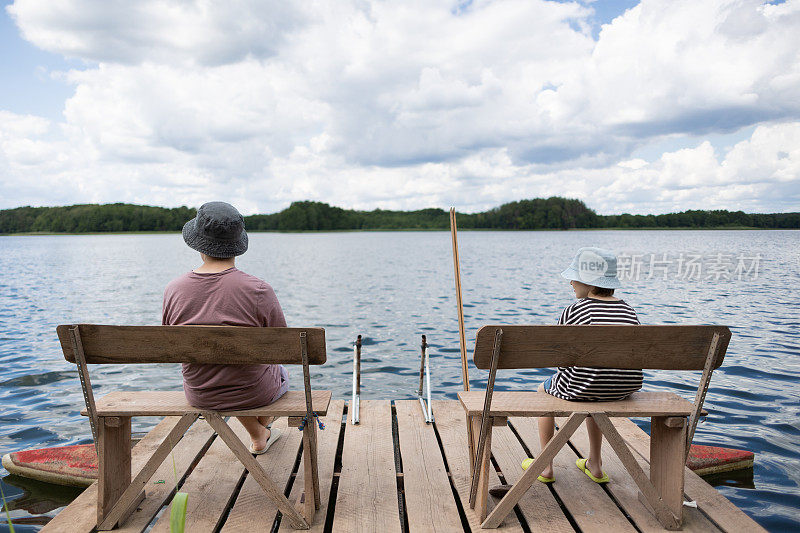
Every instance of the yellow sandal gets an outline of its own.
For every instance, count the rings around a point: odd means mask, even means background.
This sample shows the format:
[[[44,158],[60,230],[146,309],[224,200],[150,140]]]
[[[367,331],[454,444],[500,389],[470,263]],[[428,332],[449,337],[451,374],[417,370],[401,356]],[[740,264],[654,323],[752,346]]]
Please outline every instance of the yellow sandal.
[[[576,466],[587,475],[590,479],[596,483],[608,483],[610,480],[607,474],[604,471],[602,477],[595,477],[589,470],[586,466],[587,459],[576,459]]]

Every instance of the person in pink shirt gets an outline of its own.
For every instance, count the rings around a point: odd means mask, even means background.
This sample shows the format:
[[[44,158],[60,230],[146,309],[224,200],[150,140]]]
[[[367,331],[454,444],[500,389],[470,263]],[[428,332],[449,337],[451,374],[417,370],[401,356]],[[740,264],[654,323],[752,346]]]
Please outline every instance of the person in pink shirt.
[[[271,286],[262,280],[235,268],[235,257],[244,253],[249,245],[242,215],[231,205],[224,202],[208,202],[199,208],[196,217],[185,224],[182,231],[185,244],[200,252],[201,266],[171,281],[164,291],[162,325],[217,325],[263,327],[287,327],[281,307]],[[188,402],[194,407],[217,410],[241,410],[262,407],[280,398],[288,389],[288,373],[282,365],[238,365],[183,363],[182,370],[184,391]],[[279,429],[267,427],[272,421],[265,417],[237,417],[247,431],[252,441],[250,451],[255,454],[264,453],[280,436]]]

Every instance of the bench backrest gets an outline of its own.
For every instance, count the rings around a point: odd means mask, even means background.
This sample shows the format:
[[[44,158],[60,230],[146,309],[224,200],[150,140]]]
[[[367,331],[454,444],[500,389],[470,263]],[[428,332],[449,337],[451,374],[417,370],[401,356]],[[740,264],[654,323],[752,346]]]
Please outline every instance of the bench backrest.
[[[302,364],[300,335],[306,332],[308,361],[312,366],[326,363],[325,333],[323,328],[283,328],[220,326],[123,326],[79,324],[80,339],[87,363],[172,363],[241,364]],[[66,361],[76,363],[69,331],[74,325],[59,325],[57,331]]]
[[[497,326],[487,325],[478,330],[474,355],[475,365],[481,369],[490,369],[496,329],[503,329],[498,368],[506,369],[537,368],[577,366],[605,368],[640,369],[703,370],[714,334],[719,336],[713,368],[718,368],[722,363],[731,335],[730,330],[726,326],[706,325],[509,325]]]

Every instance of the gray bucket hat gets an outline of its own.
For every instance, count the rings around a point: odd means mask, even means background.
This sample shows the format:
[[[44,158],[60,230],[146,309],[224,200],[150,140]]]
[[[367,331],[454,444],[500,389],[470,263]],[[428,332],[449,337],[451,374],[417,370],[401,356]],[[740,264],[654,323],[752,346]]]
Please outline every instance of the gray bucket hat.
[[[617,257],[613,251],[592,247],[585,247],[579,249],[568,268],[560,274],[566,279],[578,281],[584,284],[602,288],[615,289],[622,286],[617,276]]]
[[[182,232],[184,240],[189,247],[209,256],[219,258],[229,258],[243,254],[248,249],[248,236],[245,230],[244,221],[242,216],[235,207],[227,203],[218,201],[205,203],[198,209],[196,217],[188,221],[184,226]]]

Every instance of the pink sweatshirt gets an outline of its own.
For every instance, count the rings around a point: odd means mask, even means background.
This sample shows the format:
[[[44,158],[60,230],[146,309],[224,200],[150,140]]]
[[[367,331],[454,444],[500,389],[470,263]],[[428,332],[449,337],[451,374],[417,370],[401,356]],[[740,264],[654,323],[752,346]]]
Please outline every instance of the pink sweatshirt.
[[[190,272],[170,282],[164,291],[162,325],[221,325],[267,327],[286,327],[286,322],[280,305],[272,288],[265,282],[234,267],[218,273],[200,273]],[[189,403],[195,407],[219,410],[247,409],[265,406],[278,399],[288,388],[288,375],[282,365],[236,365],[184,363],[182,369],[185,395]]]

